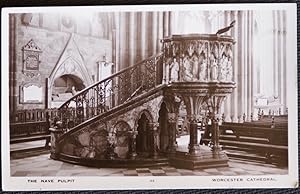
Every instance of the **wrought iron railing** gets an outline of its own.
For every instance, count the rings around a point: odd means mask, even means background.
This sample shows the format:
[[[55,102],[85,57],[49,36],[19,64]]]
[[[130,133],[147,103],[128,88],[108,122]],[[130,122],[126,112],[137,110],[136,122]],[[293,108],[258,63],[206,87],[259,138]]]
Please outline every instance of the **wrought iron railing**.
[[[59,112],[61,116],[62,128],[68,130],[79,124],[111,109],[128,101],[138,95],[155,87],[161,83],[162,79],[162,74],[156,69],[162,68],[161,65],[162,53],[142,61],[137,64],[122,70],[112,75],[111,76],[92,85],[79,92],[59,107]]]

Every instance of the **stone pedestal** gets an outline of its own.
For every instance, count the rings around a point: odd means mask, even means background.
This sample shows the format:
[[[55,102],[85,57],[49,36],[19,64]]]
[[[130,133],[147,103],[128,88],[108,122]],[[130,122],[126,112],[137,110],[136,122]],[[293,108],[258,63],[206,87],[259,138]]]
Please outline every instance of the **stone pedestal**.
[[[53,159],[58,159],[59,150],[60,148],[56,145],[58,145],[58,141],[61,135],[63,135],[64,131],[62,129],[56,128],[49,128],[49,130],[51,134],[51,144],[50,157]]]
[[[150,123],[151,132],[153,139],[152,152],[152,156],[153,158],[157,158],[158,157],[159,141],[159,136],[158,129],[159,123]]]
[[[219,126],[218,121],[215,117],[211,119],[212,121],[212,145],[213,143],[212,150],[215,151],[219,151],[221,150],[219,142]]]
[[[199,153],[200,149],[200,147],[198,143],[198,134],[197,125],[197,121],[193,118],[194,119],[190,119],[190,141],[188,149],[189,147],[189,153],[191,156],[195,156]]]
[[[129,132],[128,136],[129,134],[129,144],[128,159],[135,159],[137,155],[136,150],[136,137],[138,133],[137,131],[129,131],[128,134]]]
[[[115,152],[115,145],[113,144],[109,144],[108,149],[107,147],[107,152],[105,158],[110,160],[114,160],[114,159],[118,158],[118,156]]]
[[[105,152],[105,158],[108,159],[112,160],[118,158],[118,156],[116,152],[115,154],[116,141],[117,141],[116,137],[116,133],[112,132],[110,132],[109,134],[108,132],[106,139],[107,137],[108,142],[106,151]]]
[[[200,146],[198,151],[197,154],[192,155],[188,153],[188,150],[178,150],[173,158],[170,159],[170,164],[175,167],[177,168],[192,169],[190,170],[197,169],[212,168],[223,167],[227,167],[228,165],[228,159],[227,155],[223,152],[221,151],[215,152],[211,150],[206,146]]]
[[[171,164],[179,168],[185,168],[192,169],[228,166],[228,159],[225,153],[221,151],[219,144],[219,138],[218,119],[219,110],[224,99],[228,93],[231,93],[235,83],[200,83],[174,83],[166,90],[166,94],[172,96],[170,95],[178,96],[182,99],[186,106],[187,116],[190,123],[190,140],[189,144],[184,151],[179,151],[177,150],[175,154],[171,156]],[[212,135],[213,148],[206,146],[200,146],[198,140],[198,125],[203,119],[203,114],[202,109],[209,111],[209,116],[212,121],[211,129]]]
[[[169,139],[168,154],[173,155],[171,154],[175,154],[177,145],[176,142],[176,133],[177,117],[178,117],[176,113],[168,113],[169,131]]]

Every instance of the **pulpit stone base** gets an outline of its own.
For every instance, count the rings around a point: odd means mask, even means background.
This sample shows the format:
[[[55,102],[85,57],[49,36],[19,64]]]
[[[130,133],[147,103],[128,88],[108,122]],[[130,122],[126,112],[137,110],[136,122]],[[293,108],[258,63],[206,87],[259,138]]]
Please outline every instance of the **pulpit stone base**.
[[[171,158],[170,159],[170,164],[175,167],[177,168],[190,169],[192,170],[197,169],[214,168],[221,167],[228,167],[228,158],[226,154],[222,151],[201,150],[200,152],[195,155],[191,155],[187,152],[177,151],[175,156]]]

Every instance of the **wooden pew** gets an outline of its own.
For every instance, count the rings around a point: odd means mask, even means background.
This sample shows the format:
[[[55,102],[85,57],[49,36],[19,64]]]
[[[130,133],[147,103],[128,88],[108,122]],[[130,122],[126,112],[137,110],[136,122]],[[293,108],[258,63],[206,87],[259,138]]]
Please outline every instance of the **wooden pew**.
[[[51,137],[50,136],[49,130],[50,124],[50,118],[54,117],[58,115],[57,109],[30,109],[26,110],[20,110],[10,115],[10,143],[13,144],[17,143],[30,142],[40,140],[47,140],[47,145]]]
[[[10,142],[11,144],[18,143],[34,141],[46,139],[51,137],[48,131],[49,126],[48,125],[47,121],[36,121],[36,122],[16,123],[11,123],[10,126]]]
[[[288,151],[288,129],[287,116],[272,117],[274,118],[264,117],[257,121],[248,122],[240,123],[235,123],[223,122],[219,128],[220,132],[220,136],[219,141],[224,150],[229,149],[241,151],[242,149],[246,153],[252,153],[262,157],[267,163],[271,163],[283,165],[287,165]],[[203,140],[204,143],[207,144],[211,141],[207,133]]]

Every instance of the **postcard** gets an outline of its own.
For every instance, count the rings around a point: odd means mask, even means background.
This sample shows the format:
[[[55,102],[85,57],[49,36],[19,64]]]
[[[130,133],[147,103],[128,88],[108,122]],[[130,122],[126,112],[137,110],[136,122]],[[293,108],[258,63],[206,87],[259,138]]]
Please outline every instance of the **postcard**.
[[[244,4],[109,6],[51,7],[7,7],[2,9],[2,53],[1,62],[2,77],[1,144],[3,189],[7,191],[54,190],[167,189],[234,188],[298,188],[298,139],[296,27],[296,3],[279,4]]]

